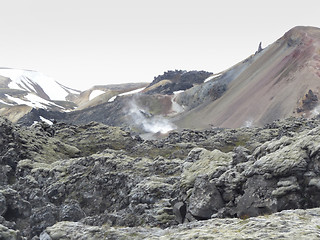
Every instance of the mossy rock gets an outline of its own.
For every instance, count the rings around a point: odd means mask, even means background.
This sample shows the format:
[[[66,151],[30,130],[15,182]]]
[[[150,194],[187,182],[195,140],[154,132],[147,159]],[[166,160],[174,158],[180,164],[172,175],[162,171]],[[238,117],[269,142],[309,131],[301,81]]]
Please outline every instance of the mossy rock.
[[[231,163],[232,159],[232,153],[224,153],[219,150],[208,151],[208,150],[201,148],[194,148],[189,154],[190,158],[194,157],[194,162],[185,162],[181,176],[181,186],[187,189],[193,186],[195,179],[200,175],[211,175],[221,167],[227,167]]]

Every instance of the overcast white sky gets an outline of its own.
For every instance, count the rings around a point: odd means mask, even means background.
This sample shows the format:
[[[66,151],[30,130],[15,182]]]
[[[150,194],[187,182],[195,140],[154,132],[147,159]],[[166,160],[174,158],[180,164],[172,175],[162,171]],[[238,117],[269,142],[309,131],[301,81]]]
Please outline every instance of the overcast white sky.
[[[181,69],[186,70],[204,70],[214,72],[222,71],[247,57],[256,51],[261,40],[264,47],[278,39],[291,28],[298,25],[306,25],[320,27],[320,0],[306,0],[302,1],[282,0],[257,1],[251,0],[226,0],[222,1],[208,0],[157,0],[19,0],[0,0],[1,5],[0,24],[0,66],[36,70],[45,74],[68,86],[83,90],[94,85],[130,82],[151,82],[154,76],[161,74],[167,70]]]

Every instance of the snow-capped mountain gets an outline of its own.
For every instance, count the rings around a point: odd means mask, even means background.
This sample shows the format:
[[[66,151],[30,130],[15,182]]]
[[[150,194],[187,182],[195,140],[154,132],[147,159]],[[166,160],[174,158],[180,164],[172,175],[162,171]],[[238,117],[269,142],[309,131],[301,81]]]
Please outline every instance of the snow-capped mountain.
[[[15,122],[33,109],[40,109],[48,111],[61,112],[69,112],[75,110],[82,110],[86,108],[98,105],[106,101],[112,100],[119,96],[135,91],[144,89],[149,83],[139,83],[119,84],[100,86],[95,86],[85,91],[81,91],[65,86],[54,79],[40,72],[29,70],[6,68],[0,68],[0,115],[7,117],[10,120]]]
[[[17,121],[21,117],[33,109],[45,109],[51,111],[69,111],[76,108],[76,104],[67,100],[75,99],[80,95],[81,91],[69,88],[59,83],[53,79],[39,72],[35,71],[19,69],[4,68],[0,68],[0,114],[8,118],[13,121]]]
[[[52,78],[47,76],[40,72],[28,70],[16,69],[4,68],[0,68],[0,76],[8,78],[7,85],[8,88],[11,89],[21,90],[38,95],[40,97],[47,100],[60,100],[65,101],[69,94],[80,94],[81,91],[69,88],[59,83]]]

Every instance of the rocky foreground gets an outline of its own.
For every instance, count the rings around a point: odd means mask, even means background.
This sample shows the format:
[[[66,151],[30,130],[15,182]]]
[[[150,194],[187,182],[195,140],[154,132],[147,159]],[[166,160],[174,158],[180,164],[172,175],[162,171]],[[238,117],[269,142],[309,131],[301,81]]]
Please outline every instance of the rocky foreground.
[[[272,123],[261,128],[224,129],[214,128],[202,131],[186,130],[179,132],[171,132],[166,138],[158,140],[144,140],[121,129],[93,122],[80,126],[58,123],[51,126],[41,122],[30,127],[15,125],[0,117],[0,239],[164,239],[290,239],[294,238],[307,239],[320,239],[320,175],[320,120],[316,118],[310,120],[293,118]]]

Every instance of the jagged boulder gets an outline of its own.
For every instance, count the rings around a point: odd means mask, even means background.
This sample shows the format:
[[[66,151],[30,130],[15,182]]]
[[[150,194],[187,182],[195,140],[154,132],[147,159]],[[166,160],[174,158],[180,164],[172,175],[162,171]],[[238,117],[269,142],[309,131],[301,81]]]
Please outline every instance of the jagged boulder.
[[[214,183],[209,181],[207,176],[203,176],[205,177],[200,177],[196,179],[189,201],[188,211],[197,219],[202,220],[211,218],[211,216],[224,206],[224,202],[219,192]]]

